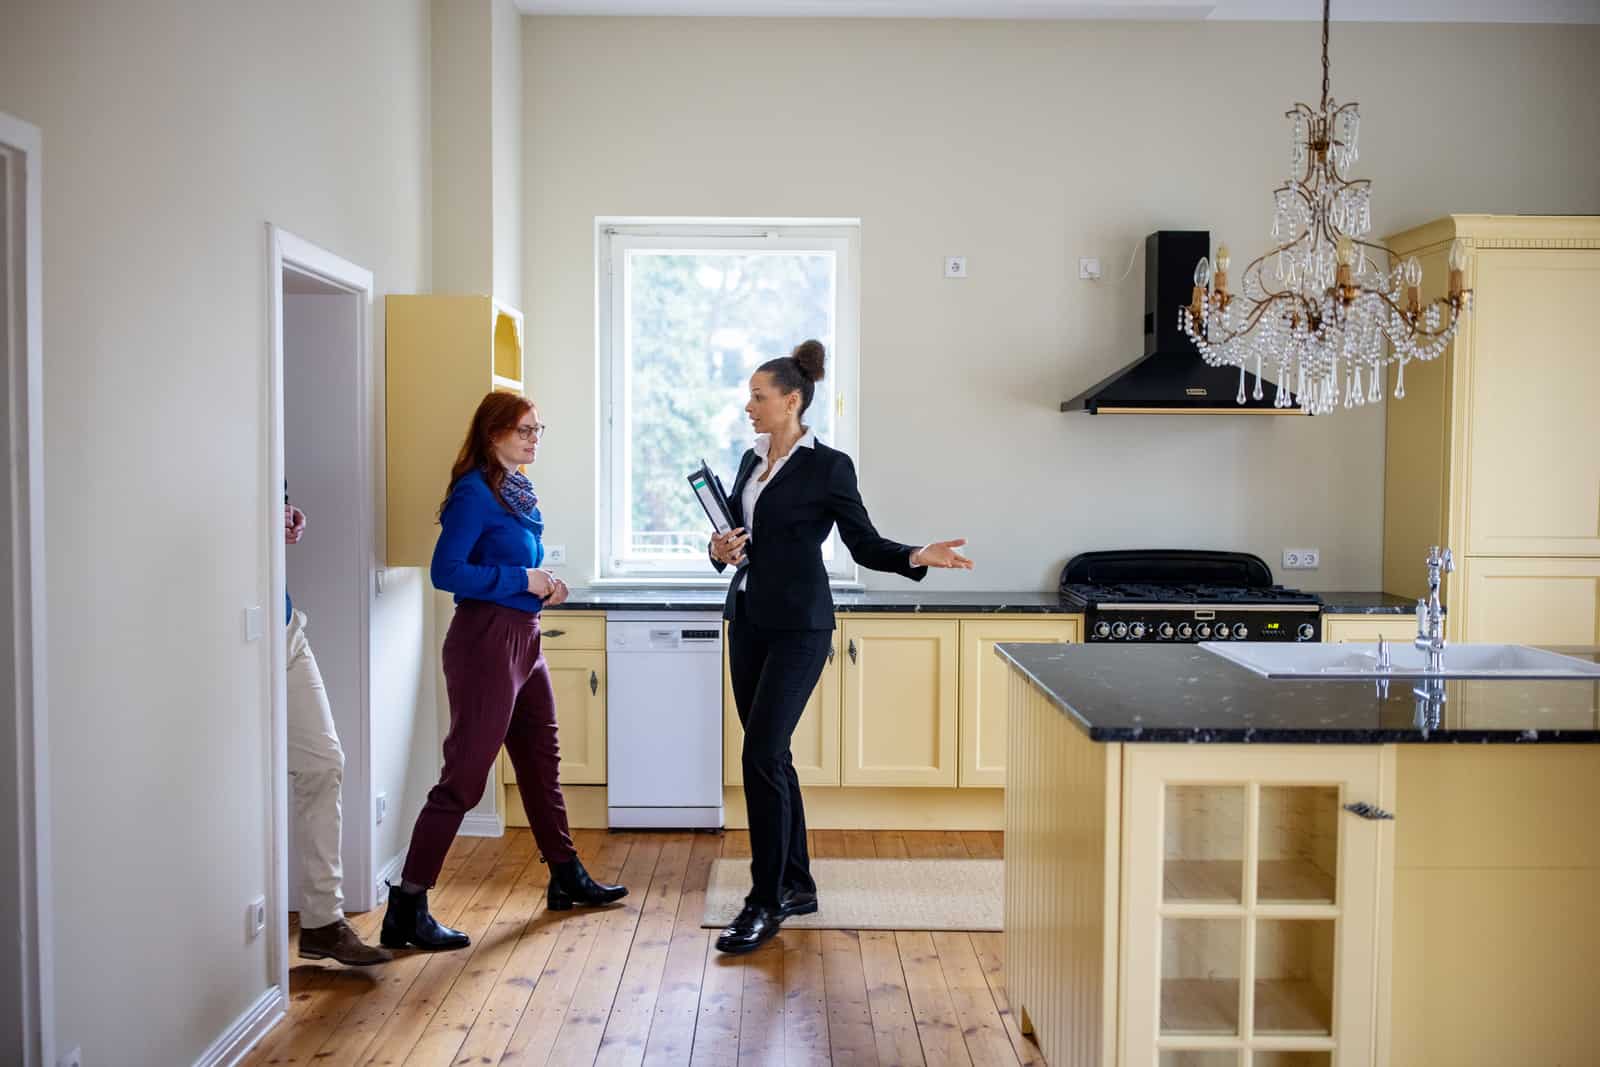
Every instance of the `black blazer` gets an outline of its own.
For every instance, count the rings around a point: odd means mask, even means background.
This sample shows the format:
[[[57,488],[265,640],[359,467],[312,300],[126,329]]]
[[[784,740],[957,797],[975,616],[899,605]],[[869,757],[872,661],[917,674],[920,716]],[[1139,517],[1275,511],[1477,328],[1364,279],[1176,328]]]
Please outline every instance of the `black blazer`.
[[[868,569],[899,574],[920,582],[928,568],[910,566],[912,547],[881,537],[872,524],[859,494],[855,469],[850,456],[819,443],[811,447],[796,447],[761,494],[746,552],[745,605],[748,618],[759,627],[778,630],[834,629],[833,602],[821,549],[835,524],[854,561]],[[729,498],[735,526],[747,526],[741,498],[748,480],[758,474],[762,460],[752,448],[743,455]],[[733,620],[736,600],[735,583],[731,583],[723,617]],[[719,573],[727,566],[713,559]]]

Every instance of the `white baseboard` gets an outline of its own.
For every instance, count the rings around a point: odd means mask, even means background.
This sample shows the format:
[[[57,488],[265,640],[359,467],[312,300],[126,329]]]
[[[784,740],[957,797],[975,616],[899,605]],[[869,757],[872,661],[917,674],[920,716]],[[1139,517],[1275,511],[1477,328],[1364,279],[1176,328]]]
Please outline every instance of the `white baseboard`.
[[[272,1028],[286,1014],[287,1000],[280,987],[272,986],[248,1009],[196,1061],[195,1067],[229,1067],[239,1062]]]
[[[505,824],[503,814],[499,812],[491,813],[472,812],[465,815],[458,833],[464,836],[491,837],[502,837],[505,832]]]
[[[400,879],[406,853],[402,852],[393,857],[378,870],[375,882],[375,907],[384,905],[387,901],[390,883],[398,884]]]

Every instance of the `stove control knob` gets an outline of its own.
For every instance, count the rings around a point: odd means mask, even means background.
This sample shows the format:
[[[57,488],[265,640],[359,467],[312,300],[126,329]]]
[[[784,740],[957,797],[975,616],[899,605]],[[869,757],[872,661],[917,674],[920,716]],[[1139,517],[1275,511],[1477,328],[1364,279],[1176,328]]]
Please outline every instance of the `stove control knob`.
[[[1184,622],[1178,626],[1178,633],[1181,640],[1188,640],[1193,636],[1194,630],[1190,623]]]
[[[1158,633],[1161,638],[1166,639],[1171,639],[1174,635],[1175,629],[1172,623],[1168,622],[1162,622],[1158,628]]]
[[[1129,634],[1132,639],[1137,640],[1142,640],[1147,632],[1146,624],[1140,622],[1133,622],[1129,628]]]
[[[1310,641],[1314,635],[1315,629],[1311,623],[1307,622],[1302,624],[1298,627],[1297,634],[1298,640],[1303,641]]]
[[[1233,632],[1233,636],[1235,640],[1243,640],[1247,638],[1249,632],[1246,624],[1240,623],[1235,626]]]
[[[1128,630],[1127,624],[1120,622],[1116,622],[1112,627],[1112,636],[1116,639],[1123,639],[1127,636]]]
[[[1230,634],[1230,628],[1228,624],[1224,623],[1217,623],[1214,629],[1215,636],[1219,639],[1227,639]]]
[[[1112,629],[1106,621],[1100,621],[1095,624],[1094,631],[1094,635],[1101,638],[1107,637]]]
[[[1201,623],[1197,628],[1196,632],[1198,637],[1203,640],[1211,638],[1212,629],[1209,623]]]

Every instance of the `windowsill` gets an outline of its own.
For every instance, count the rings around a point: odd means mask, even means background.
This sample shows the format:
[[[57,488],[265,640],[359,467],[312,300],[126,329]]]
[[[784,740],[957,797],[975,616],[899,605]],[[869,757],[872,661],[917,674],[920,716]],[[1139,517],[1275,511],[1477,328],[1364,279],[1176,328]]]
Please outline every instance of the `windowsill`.
[[[584,583],[587,588],[621,588],[654,589],[661,588],[723,590],[727,587],[727,579],[643,577],[630,578],[596,577]],[[857,580],[830,580],[829,585],[832,591],[852,593],[865,592],[865,586]]]

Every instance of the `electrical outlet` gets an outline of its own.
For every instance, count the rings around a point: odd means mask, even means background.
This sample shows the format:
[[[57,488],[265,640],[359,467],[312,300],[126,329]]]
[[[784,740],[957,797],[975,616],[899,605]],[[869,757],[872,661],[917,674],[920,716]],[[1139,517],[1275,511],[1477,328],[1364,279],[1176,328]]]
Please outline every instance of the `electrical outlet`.
[[[566,564],[566,555],[565,546],[561,544],[547,546],[545,562],[552,566],[560,566]]]
[[[1296,549],[1284,549],[1283,554],[1283,569],[1317,569],[1320,564],[1320,550],[1316,548],[1298,548]]]
[[[264,897],[258,897],[247,906],[247,939],[252,941],[259,937],[264,930],[266,923],[266,905]]]
[[[1101,265],[1098,258],[1079,258],[1079,278],[1083,280],[1098,280],[1101,276]]]
[[[952,256],[945,259],[944,276],[948,278],[964,278],[968,276],[967,263],[965,256]]]
[[[57,1061],[57,1067],[82,1067],[82,1057],[81,1048],[75,1048],[59,1057]]]
[[[375,811],[376,823],[381,825],[384,821],[387,811],[387,793],[379,793],[375,798]]]

